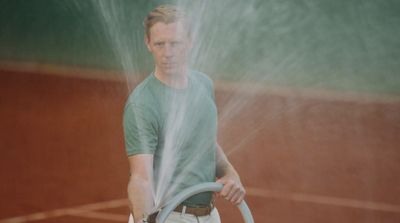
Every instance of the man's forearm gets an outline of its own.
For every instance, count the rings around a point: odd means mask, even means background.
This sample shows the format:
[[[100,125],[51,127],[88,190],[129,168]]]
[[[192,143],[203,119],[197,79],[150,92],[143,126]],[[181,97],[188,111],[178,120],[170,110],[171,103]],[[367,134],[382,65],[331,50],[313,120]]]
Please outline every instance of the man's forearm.
[[[129,203],[132,214],[134,217],[134,223],[141,222],[143,218],[149,214],[152,209],[154,205],[152,191],[152,185],[149,181],[136,176],[132,175],[128,184],[128,189],[127,187]]]
[[[245,194],[245,190],[241,182],[238,174],[225,155],[221,147],[217,144],[217,158],[216,173],[216,177],[218,178],[217,182],[223,184],[223,189],[217,194],[223,197],[227,200],[237,205],[241,203],[244,198]]]
[[[228,160],[222,149],[218,144],[217,146],[217,157],[216,170],[216,174],[217,178],[219,178],[228,174],[231,175],[235,175],[239,178],[238,174],[234,168]]]

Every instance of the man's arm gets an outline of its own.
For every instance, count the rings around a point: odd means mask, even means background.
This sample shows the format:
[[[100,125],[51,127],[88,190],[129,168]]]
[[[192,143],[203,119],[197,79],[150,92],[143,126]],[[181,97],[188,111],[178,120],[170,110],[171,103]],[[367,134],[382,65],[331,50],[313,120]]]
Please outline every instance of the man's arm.
[[[222,190],[217,194],[227,200],[237,205],[241,203],[244,198],[245,194],[245,190],[241,182],[238,174],[234,168],[228,160],[221,147],[217,143],[217,158],[216,175],[218,179],[217,182],[224,185]]]
[[[142,223],[144,216],[147,216],[152,209],[154,205],[154,200],[152,192],[153,184],[153,155],[149,154],[139,154],[128,157],[130,170],[130,174],[131,173],[127,189],[130,209],[134,218],[134,223]]]

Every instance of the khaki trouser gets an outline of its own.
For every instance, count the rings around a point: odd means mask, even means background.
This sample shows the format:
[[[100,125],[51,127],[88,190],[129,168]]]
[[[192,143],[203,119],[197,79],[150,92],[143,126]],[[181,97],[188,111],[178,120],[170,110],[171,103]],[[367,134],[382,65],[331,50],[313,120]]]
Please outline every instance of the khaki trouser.
[[[178,212],[172,212],[168,217],[164,223],[220,223],[220,217],[217,209],[215,207],[209,215],[199,217],[189,214],[185,214]],[[129,222],[127,223],[134,223],[132,216],[129,217]]]

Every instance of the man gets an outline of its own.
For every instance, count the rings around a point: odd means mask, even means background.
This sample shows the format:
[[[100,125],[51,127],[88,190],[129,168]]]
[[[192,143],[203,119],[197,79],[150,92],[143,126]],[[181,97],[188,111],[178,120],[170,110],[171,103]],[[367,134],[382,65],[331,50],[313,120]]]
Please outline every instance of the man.
[[[155,70],[143,82],[138,85],[128,99],[124,113],[124,128],[126,148],[131,174],[127,190],[132,215],[135,223],[148,222],[155,218],[154,210],[163,206],[166,200],[183,189],[204,182],[216,181],[224,185],[222,191],[216,194],[237,205],[244,199],[245,191],[236,172],[217,143],[217,113],[214,99],[213,86],[212,82],[206,75],[188,68],[188,56],[193,44],[191,34],[189,20],[181,8],[171,5],[161,5],[149,13],[144,22],[145,30],[145,43],[155,62]],[[212,192],[207,192],[193,196],[185,201],[168,217],[167,222],[220,222],[218,213],[213,204]]]

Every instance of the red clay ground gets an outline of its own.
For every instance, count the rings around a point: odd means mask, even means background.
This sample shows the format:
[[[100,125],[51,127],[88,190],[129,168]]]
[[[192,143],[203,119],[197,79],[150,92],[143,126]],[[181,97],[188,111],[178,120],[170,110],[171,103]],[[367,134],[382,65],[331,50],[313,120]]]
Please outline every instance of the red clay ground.
[[[400,222],[400,100],[381,101],[373,100],[364,101],[332,99],[294,95],[266,94],[232,96],[233,91],[225,88],[217,88],[217,98],[220,115],[220,143],[239,172],[248,191],[247,201],[257,222],[291,223],[314,222]],[[127,211],[124,200],[128,175],[127,161],[125,156],[121,123],[123,107],[128,93],[125,82],[63,77],[59,76],[6,71],[0,71],[0,131],[1,135],[0,146],[2,153],[0,160],[0,222],[124,222]],[[223,222],[242,222],[238,210],[224,201],[217,201]],[[6,220],[18,216],[28,216],[12,221]],[[228,108],[233,108],[238,112],[231,113]],[[37,221],[28,220],[36,217]]]

